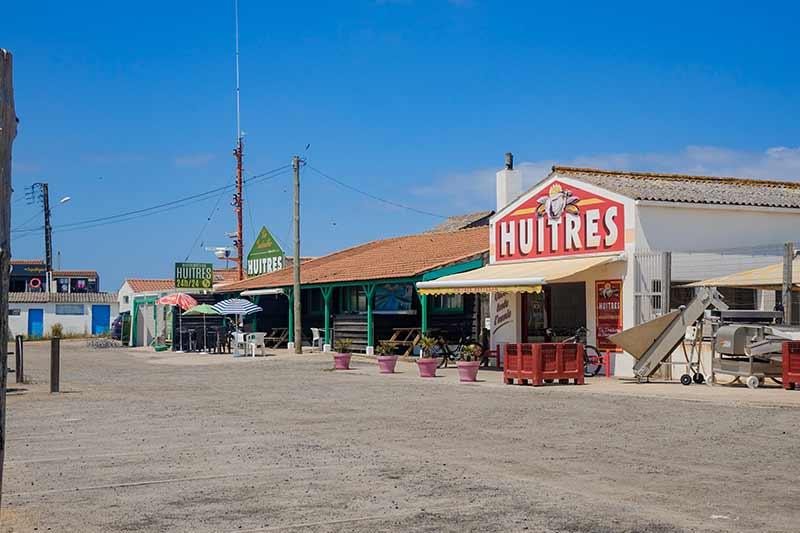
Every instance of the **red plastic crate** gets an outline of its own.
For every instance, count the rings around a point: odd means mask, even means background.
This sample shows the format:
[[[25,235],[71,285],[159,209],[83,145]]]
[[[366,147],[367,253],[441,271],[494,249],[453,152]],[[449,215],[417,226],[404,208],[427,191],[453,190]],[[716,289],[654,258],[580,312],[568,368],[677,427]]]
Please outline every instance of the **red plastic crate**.
[[[787,341],[783,343],[782,354],[782,377],[783,387],[788,390],[800,385],[800,341]]]
[[[583,362],[584,356],[584,347],[580,344],[548,343],[521,343],[505,345],[504,382],[511,385],[516,381],[520,384],[530,383],[536,386],[541,385],[546,381],[555,381],[564,382],[571,379],[577,384],[584,384]]]

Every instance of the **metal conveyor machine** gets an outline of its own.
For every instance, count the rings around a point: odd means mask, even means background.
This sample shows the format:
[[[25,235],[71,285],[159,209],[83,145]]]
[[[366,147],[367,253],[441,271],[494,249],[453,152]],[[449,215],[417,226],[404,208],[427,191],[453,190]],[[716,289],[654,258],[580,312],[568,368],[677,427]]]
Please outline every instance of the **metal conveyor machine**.
[[[711,307],[721,310],[729,309],[719,292],[714,287],[701,287],[689,304],[652,320],[611,336],[610,340],[637,359],[633,369],[635,376],[640,380],[650,378],[667,360],[678,346],[683,342],[689,328],[702,318],[706,310]]]

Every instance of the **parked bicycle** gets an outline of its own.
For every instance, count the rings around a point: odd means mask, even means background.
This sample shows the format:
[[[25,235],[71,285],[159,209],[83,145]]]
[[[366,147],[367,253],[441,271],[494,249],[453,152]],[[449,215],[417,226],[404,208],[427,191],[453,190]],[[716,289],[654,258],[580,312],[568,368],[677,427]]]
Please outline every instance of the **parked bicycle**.
[[[474,357],[474,355],[480,349],[482,352],[482,346],[472,340],[471,336],[467,335],[463,335],[459,339],[457,344],[453,345],[449,344],[442,338],[439,339],[436,348],[432,351],[433,357],[441,357],[442,359],[437,368],[446,368],[449,362],[456,362],[460,360],[468,360],[469,357]]]
[[[596,347],[587,343],[587,329],[582,326],[575,331],[574,335],[559,341],[565,343],[575,343],[584,345],[584,376],[589,377],[597,376],[603,370],[604,364],[604,360],[599,351]],[[548,331],[550,337],[552,337],[552,330]]]

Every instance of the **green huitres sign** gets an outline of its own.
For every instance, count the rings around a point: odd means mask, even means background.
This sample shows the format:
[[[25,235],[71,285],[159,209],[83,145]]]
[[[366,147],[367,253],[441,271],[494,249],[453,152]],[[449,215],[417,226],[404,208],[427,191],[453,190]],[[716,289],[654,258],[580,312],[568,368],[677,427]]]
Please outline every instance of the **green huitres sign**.
[[[213,267],[212,263],[185,263],[175,263],[175,287],[178,289],[211,289],[213,284]]]
[[[254,276],[271,272],[282,269],[284,265],[285,256],[284,252],[267,229],[262,227],[254,243],[247,256],[247,266],[246,270],[248,276]]]

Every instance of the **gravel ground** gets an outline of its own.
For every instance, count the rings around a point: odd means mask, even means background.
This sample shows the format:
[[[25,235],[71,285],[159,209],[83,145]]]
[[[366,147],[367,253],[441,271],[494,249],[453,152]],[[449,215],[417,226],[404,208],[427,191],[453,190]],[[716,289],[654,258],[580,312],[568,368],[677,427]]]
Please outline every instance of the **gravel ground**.
[[[331,372],[329,356],[285,354],[256,359],[209,355],[158,354],[140,350],[88,350],[83,343],[64,343],[61,395],[47,393],[48,345],[28,343],[25,369],[33,382],[9,396],[8,442],[1,531],[370,531],[797,531],[800,516],[798,415],[800,392],[760,390],[714,396],[715,389],[665,385],[658,389],[593,380],[586,386],[521,387],[500,385],[498,373],[484,372],[484,383],[458,385],[452,368],[440,379],[422,380],[411,364],[399,364],[400,375],[378,375],[376,365],[356,360],[353,372]],[[788,402],[748,402],[748,395],[771,394]]]

